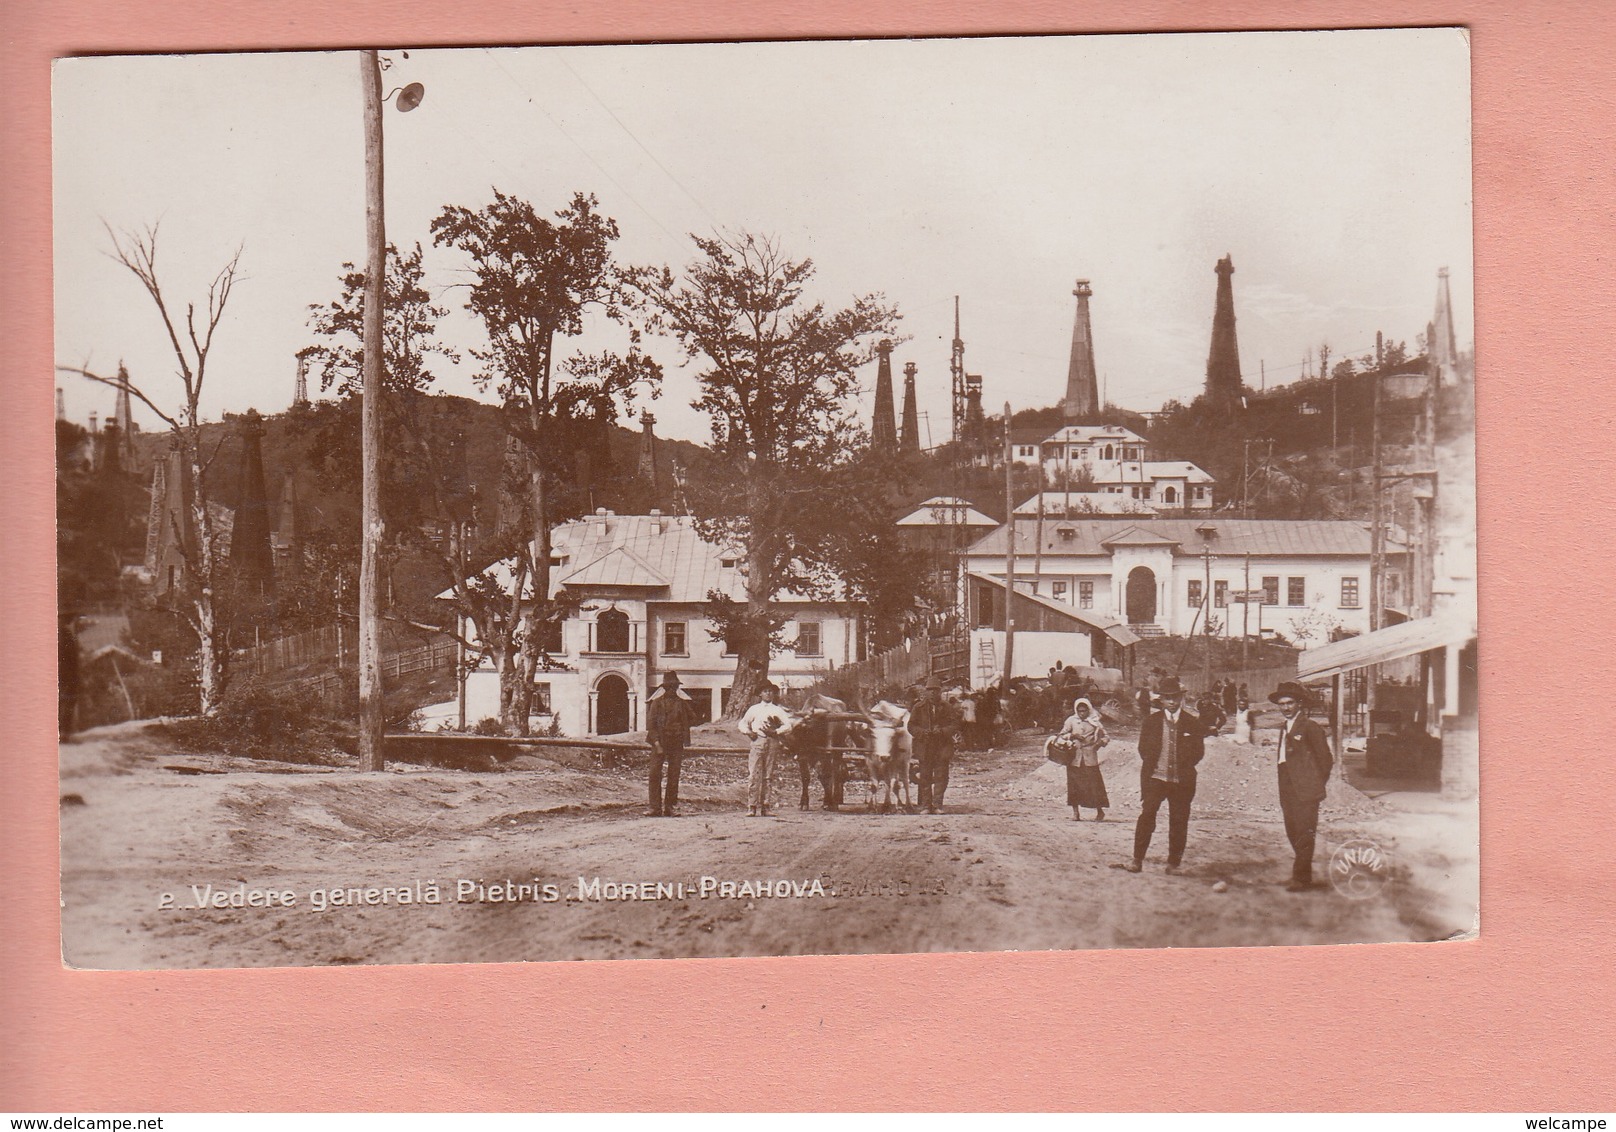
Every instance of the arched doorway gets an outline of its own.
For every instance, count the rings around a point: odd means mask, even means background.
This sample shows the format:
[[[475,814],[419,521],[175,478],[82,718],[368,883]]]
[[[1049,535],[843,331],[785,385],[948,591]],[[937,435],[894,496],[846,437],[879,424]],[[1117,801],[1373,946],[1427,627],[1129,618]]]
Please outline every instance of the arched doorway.
[[[603,653],[626,653],[630,651],[629,616],[621,610],[610,609],[598,614],[596,625],[596,651]]]
[[[1163,502],[1167,504],[1176,504],[1178,501],[1178,496],[1176,490],[1173,486],[1167,486],[1163,492]]]
[[[1152,570],[1144,566],[1137,566],[1129,573],[1126,588],[1126,607],[1127,619],[1130,624],[1149,624],[1155,621],[1157,610],[1155,577]]]
[[[608,673],[600,678],[596,685],[595,732],[601,735],[608,735],[624,733],[630,730],[629,695],[629,686],[624,678],[614,673]]]

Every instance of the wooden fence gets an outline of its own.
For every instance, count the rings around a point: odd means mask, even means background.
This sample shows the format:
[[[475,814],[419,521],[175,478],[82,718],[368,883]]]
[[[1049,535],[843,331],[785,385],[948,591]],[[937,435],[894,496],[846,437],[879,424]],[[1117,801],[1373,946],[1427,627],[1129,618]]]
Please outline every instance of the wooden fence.
[[[237,650],[232,654],[231,669],[233,673],[263,675],[314,664],[332,663],[339,668],[357,653],[357,625],[336,624],[317,629],[273,639],[251,647]],[[382,649],[404,650],[422,643],[425,637],[421,630],[385,622],[381,626]]]
[[[881,694],[897,694],[934,676],[946,682],[960,682],[968,677],[969,650],[967,644],[950,637],[933,640],[929,635],[924,634],[862,661],[853,662],[828,673],[802,694],[803,698],[816,693],[855,703],[865,704]]]
[[[457,653],[455,641],[439,640],[427,645],[383,655],[379,662],[380,672],[384,680],[397,680],[417,672],[453,667]],[[344,689],[353,677],[353,671],[344,667],[292,682],[291,686],[301,694],[317,700],[327,707],[340,705],[344,698]]]

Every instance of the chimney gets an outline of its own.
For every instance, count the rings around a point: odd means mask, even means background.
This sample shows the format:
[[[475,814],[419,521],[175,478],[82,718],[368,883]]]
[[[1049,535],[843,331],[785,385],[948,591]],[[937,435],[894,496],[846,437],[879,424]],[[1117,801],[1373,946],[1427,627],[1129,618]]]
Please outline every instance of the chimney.
[[[663,514],[659,508],[652,508],[649,513],[651,521],[650,526],[652,535],[659,535],[663,533],[665,529]]]
[[[610,526],[608,520],[613,513],[604,507],[598,507],[594,513],[592,524],[597,531],[602,534],[609,532]]]
[[[93,409],[89,414],[89,422],[88,429],[91,434],[97,433],[98,429],[98,414]]]

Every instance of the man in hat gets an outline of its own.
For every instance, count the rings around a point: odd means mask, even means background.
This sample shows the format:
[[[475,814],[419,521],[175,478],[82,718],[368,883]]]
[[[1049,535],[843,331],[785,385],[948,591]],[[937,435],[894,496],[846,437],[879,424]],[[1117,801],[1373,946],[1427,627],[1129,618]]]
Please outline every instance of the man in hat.
[[[647,816],[676,816],[681,765],[694,717],[693,700],[682,689],[676,671],[664,672],[662,683],[651,695],[647,709],[647,738],[651,749],[649,775],[649,806]],[[663,787],[664,763],[667,773],[665,794]]]
[[[1132,861],[1123,866],[1128,872],[1140,873],[1155,828],[1158,811],[1165,801],[1169,809],[1168,874],[1178,874],[1186,846],[1189,818],[1196,785],[1196,768],[1204,754],[1205,729],[1198,717],[1183,708],[1184,691],[1177,677],[1163,676],[1156,687],[1158,705],[1145,719],[1140,735],[1142,809],[1136,824]]]
[[[955,749],[955,738],[962,725],[962,716],[959,708],[941,698],[942,685],[938,679],[933,678],[927,682],[919,702],[912,708],[908,726],[920,772],[919,803],[930,814],[940,813],[948,783],[951,762]]]
[[[748,787],[749,816],[771,816],[773,799],[771,777],[779,752],[781,738],[793,728],[796,721],[778,702],[779,689],[772,683],[765,683],[760,691],[760,701],[749,708],[738,723],[739,731],[750,740]]]
[[[1326,795],[1326,786],[1333,764],[1333,757],[1323,727],[1308,717],[1303,709],[1307,696],[1306,689],[1294,682],[1284,682],[1268,697],[1278,708],[1284,720],[1280,730],[1277,753],[1279,794],[1286,832],[1294,853],[1293,871],[1287,891],[1302,892],[1314,887],[1312,869],[1320,804]]]

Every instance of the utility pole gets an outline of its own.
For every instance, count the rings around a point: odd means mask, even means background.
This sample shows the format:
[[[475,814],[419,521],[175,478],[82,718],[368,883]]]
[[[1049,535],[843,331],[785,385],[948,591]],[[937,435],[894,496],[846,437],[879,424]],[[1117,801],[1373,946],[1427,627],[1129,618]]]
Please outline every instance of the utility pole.
[[[950,366],[952,409],[952,440],[957,443],[963,440],[967,410],[966,379],[964,360],[964,344],[960,334],[959,295],[954,297],[954,330]],[[1006,427],[1008,431],[1009,423],[1007,414]]]
[[[1015,570],[1016,566],[1016,525],[1014,512],[1012,475],[1013,469],[1010,428],[1011,408],[1007,400],[1004,409],[1004,450],[1007,533],[1005,620],[1005,652],[1001,694],[1008,694],[1013,670]]]
[[[380,651],[378,571],[382,530],[379,463],[381,432],[383,301],[385,273],[385,239],[383,178],[382,83],[378,51],[371,49],[360,52],[361,79],[364,95],[364,136],[367,264],[363,308],[361,564],[359,578],[358,692],[359,696],[358,764],[361,771],[384,770],[382,739],[384,723],[379,661]]]
[[[1211,686],[1211,651],[1212,629],[1211,625],[1212,589],[1210,574],[1210,565],[1213,555],[1208,546],[1202,553],[1204,568],[1204,582],[1203,601],[1206,612],[1203,618],[1204,647],[1202,692],[1209,691]]]
[[[1241,666],[1242,682],[1245,682],[1249,660],[1249,612],[1251,588],[1250,578],[1251,564],[1251,551],[1246,551],[1245,556],[1244,587],[1244,598],[1242,602],[1243,616],[1242,648],[1241,653]]]

